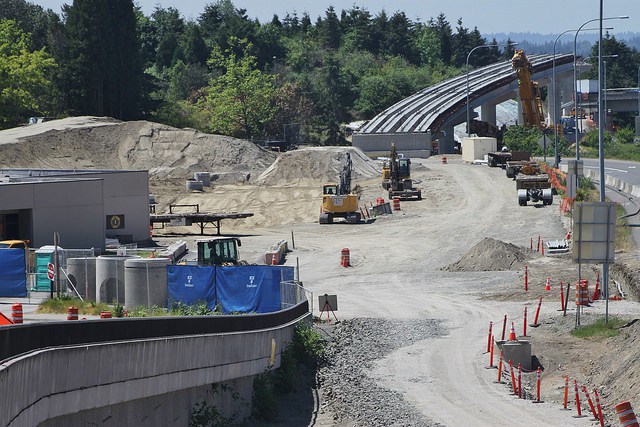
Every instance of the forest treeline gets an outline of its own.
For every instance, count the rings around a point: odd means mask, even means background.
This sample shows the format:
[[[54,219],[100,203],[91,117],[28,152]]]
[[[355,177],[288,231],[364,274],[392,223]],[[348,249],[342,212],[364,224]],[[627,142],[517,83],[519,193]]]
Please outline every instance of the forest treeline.
[[[412,21],[402,12],[372,14],[365,8],[357,6],[338,12],[331,6],[319,17],[285,15],[264,23],[248,18],[246,10],[238,8],[229,0],[220,0],[208,4],[195,20],[186,20],[177,9],[157,7],[148,17],[130,0],[75,0],[58,14],[23,0],[0,0],[0,129],[23,124],[31,116],[62,117],[73,115],[108,116],[124,120],[147,119],[179,127],[187,127],[254,140],[273,139],[302,135],[305,142],[334,145],[344,142],[343,125],[348,122],[370,118],[401,99],[423,88],[464,72],[468,54],[475,46],[496,45],[474,51],[468,62],[474,68],[512,57],[513,45],[483,38],[478,28],[468,29],[460,18],[453,24],[442,13],[423,23]],[[607,42],[628,49],[631,67],[638,63],[637,52],[611,37]],[[627,70],[611,69],[610,79],[630,79]]]

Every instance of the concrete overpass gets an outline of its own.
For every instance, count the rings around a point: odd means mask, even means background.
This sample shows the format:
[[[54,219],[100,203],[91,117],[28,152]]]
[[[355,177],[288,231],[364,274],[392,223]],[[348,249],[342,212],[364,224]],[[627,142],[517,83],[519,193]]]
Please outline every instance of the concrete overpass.
[[[280,353],[292,338],[295,325],[310,316],[307,300],[279,312],[255,315],[112,319],[42,323],[5,326],[0,328],[0,426],[67,426],[71,425],[148,426],[186,426],[195,404],[206,400],[228,417],[236,410],[240,411],[239,422],[249,414],[251,407],[253,377],[266,371],[267,366],[280,367]],[[210,392],[212,384],[225,385],[234,391],[212,397]]]
[[[463,74],[422,90],[398,102],[370,120],[357,132],[353,134],[353,145],[358,147],[370,155],[389,152],[390,143],[394,141],[401,152],[416,157],[426,157],[431,148],[431,140],[438,140],[440,153],[452,153],[454,149],[453,127],[466,121],[467,95],[467,75]],[[496,116],[496,105],[509,99],[518,99],[518,80],[509,60],[469,71],[469,108],[481,107],[480,119],[495,124]],[[569,94],[573,93],[573,54],[568,54],[556,55],[555,64],[557,117],[551,117],[552,121],[559,122],[560,112],[561,93]],[[532,64],[533,79],[539,82],[540,86],[552,86],[553,55],[530,55],[529,59]]]

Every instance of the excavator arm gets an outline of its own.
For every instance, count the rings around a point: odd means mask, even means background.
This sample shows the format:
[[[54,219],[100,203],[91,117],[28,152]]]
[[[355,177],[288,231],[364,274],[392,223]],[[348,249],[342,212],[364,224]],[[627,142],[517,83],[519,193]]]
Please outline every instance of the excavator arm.
[[[523,50],[516,50],[512,59],[512,66],[518,76],[519,90],[519,94],[522,105],[524,125],[526,127],[537,127],[541,129],[546,127],[544,114],[543,112],[541,95],[538,82],[532,80],[532,67]]]

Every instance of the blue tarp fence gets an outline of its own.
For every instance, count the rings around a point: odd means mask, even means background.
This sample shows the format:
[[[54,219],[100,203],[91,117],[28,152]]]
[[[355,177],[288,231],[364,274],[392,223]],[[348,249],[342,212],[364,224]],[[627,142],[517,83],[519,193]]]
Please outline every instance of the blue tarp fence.
[[[225,314],[237,312],[269,313],[281,310],[280,282],[294,280],[294,267],[276,266],[209,266],[205,267],[184,265],[169,265],[167,269],[169,306],[178,302],[189,304],[205,301],[210,310],[215,309],[216,305],[220,306]]]
[[[0,297],[23,297],[27,296],[26,280],[27,274],[26,275],[25,249],[0,249]]]

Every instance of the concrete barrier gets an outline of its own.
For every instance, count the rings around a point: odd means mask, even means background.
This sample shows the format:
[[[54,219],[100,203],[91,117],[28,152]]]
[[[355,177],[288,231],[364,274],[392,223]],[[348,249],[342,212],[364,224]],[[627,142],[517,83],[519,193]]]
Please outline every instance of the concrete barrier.
[[[276,344],[274,368],[280,367],[280,354],[293,336],[295,325],[308,316],[308,311],[299,318],[274,327],[241,332],[176,336],[43,348],[4,360],[0,366],[0,426],[33,426],[46,422],[45,426],[80,425],[103,425],[106,413],[110,418],[110,425],[140,425],[143,420],[159,420],[149,425],[187,425],[191,408],[200,401],[205,389],[211,384],[236,381],[248,406],[241,415],[246,417],[251,407],[251,377],[263,372],[270,364],[273,339]],[[79,327],[93,322],[97,325],[111,324],[125,328],[131,320],[115,319],[79,322],[67,322]],[[9,326],[16,332],[25,326]],[[300,312],[294,308],[291,312]]]

